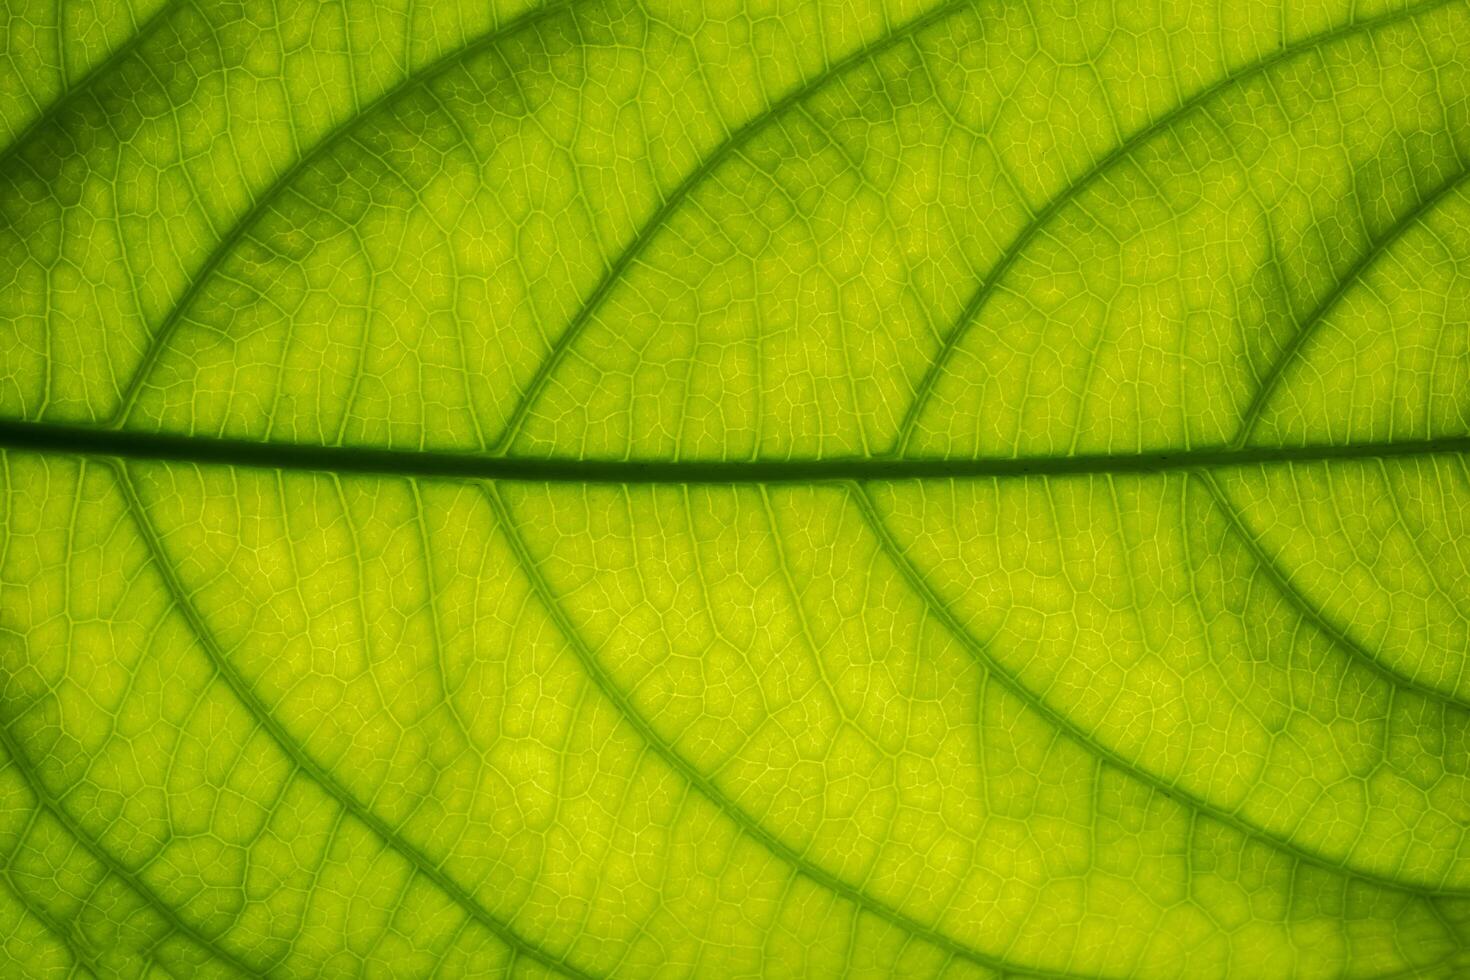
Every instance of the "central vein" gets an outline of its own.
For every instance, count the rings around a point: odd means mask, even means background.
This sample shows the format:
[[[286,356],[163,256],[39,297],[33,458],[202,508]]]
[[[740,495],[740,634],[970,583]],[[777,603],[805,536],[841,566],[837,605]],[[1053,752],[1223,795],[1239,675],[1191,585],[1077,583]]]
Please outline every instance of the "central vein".
[[[1084,474],[1137,474],[1247,466],[1443,455],[1470,455],[1470,435],[1411,440],[1354,442],[1332,445],[1217,447],[1139,452],[964,458],[841,457],[822,459],[773,459],[749,461],[576,459],[564,457],[533,458],[447,451],[293,444],[0,420],[0,449],[284,470],[545,482],[630,484],[761,484],[923,479],[961,479]]]

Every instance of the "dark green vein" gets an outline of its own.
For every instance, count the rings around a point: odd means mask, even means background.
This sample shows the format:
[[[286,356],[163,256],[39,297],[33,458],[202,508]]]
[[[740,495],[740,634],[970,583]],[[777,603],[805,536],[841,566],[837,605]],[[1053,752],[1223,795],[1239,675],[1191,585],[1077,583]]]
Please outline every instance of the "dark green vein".
[[[27,895],[14,879],[14,875],[8,863],[0,872],[0,881],[23,911],[40,923],[43,929],[67,951],[73,962],[70,975],[74,976],[79,969],[87,971],[97,980],[101,980],[107,975],[99,966],[96,956],[80,934],[71,924],[58,921],[47,908]]]
[[[478,900],[442,869],[442,863],[431,860],[333,777],[285,729],[223,651],[189,597],[170,560],[127,471],[120,467],[116,473],[118,486],[151,560],[174,604],[187,623],[211,665],[245,709],[296,768],[305,773],[350,816],[369,829],[462,910],[512,949],[554,972],[585,980],[592,977],[534,946],[482,906]]]
[[[0,722],[0,745],[30,787],[38,802],[85,851],[108,873],[123,883],[149,906],[165,925],[244,977],[259,977],[265,975],[261,970],[251,967],[183,920],[140,876],[123,865],[80,825],[46,786],[11,734],[7,723]]]
[[[1455,695],[1425,683],[1387,664],[1328,620],[1295,585],[1273,556],[1268,553],[1256,535],[1245,524],[1239,512],[1226,497],[1210,474],[1204,472],[1202,482],[1224,520],[1230,533],[1245,547],[1267,579],[1292,608],[1329,640],[1331,644],[1394,686],[1413,692],[1425,698],[1462,712],[1470,708],[1470,704]]]
[[[690,195],[726,160],[789,110],[808,99],[853,68],[870,62],[898,43],[966,8],[973,8],[978,0],[950,0],[884,33],[875,40],[831,64],[731,132],[722,143],[702,159],[663,200],[614,259],[543,358],[508,417],[502,432],[492,448],[499,451],[508,447],[516,437],[556,369],[588,323],[622,277]]]
[[[341,121],[284,170],[255,199],[211,249],[153,333],[136,368],[122,391],[110,422],[115,428],[125,424],[150,374],[186,314],[219,267],[256,224],[307,169],[365,121],[406,94],[521,31],[571,8],[577,0],[557,0],[531,9],[403,77],[354,114]]]
[[[164,0],[155,11],[131,34],[51,103],[0,151],[0,175],[4,175],[25,146],[45,127],[58,121],[65,112],[91,90],[92,86],[125,61],[147,41],[159,27],[167,21],[168,15],[183,7],[179,0]]]
[[[439,451],[401,450],[250,441],[19,421],[0,421],[0,449],[148,461],[181,462],[279,470],[563,483],[670,484],[755,484],[992,478],[1102,474],[1143,474],[1250,466],[1470,454],[1470,435],[1421,440],[1200,449],[1132,454],[1095,454],[957,459],[839,457],[822,460],[691,461],[641,461],[491,456]]]
[[[863,486],[854,484],[850,492],[857,510],[877,540],[881,552],[934,617],[961,643],[995,680],[1051,726],[1108,765],[1176,803],[1282,853],[1299,863],[1390,890],[1426,898],[1468,898],[1470,890],[1406,882],[1328,858],[1267,830],[1134,763],[1107,746],[1024,683],[971,634],[896,541]]]
[[[730,820],[743,833],[802,876],[866,912],[960,960],[1015,976],[1077,976],[1073,974],[1035,972],[1010,964],[996,956],[972,948],[882,902],[813,863],[761,825],[658,734],[606,670],[570,620],[517,529],[517,523],[495,486],[487,484],[483,490],[504,536],[538,600],[599,692],[609,700],[640,739],[686,782]]]
[[[1267,403],[1281,382],[1289,366],[1293,363],[1317,328],[1347,294],[1351,287],[1388,252],[1392,245],[1420,223],[1441,201],[1470,177],[1470,169],[1463,169],[1444,180],[1412,208],[1399,217],[1382,235],[1371,241],[1363,252],[1301,323],[1270,366],[1242,415],[1240,426],[1231,444],[1240,447],[1249,440]]]
[[[1186,116],[1240,82],[1292,58],[1357,33],[1370,31],[1441,8],[1457,0],[1432,0],[1426,3],[1342,25],[1287,45],[1237,71],[1230,72],[1129,136],[1087,170],[1069,183],[1030,218],[1008,245],[966,302],[921,379],[897,433],[895,445],[897,454],[904,455],[915,433],[919,417],[968,330],[1010,270],[1040,231],[1060,212],[1113,167]]]

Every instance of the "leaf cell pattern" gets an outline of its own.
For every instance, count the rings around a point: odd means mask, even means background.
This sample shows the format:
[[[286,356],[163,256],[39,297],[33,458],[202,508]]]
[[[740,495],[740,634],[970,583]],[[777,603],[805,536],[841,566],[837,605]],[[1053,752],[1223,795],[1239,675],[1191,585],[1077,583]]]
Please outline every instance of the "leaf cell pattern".
[[[774,3],[155,0],[56,4],[14,0],[0,28],[0,973],[19,976],[367,976],[1458,977],[1470,969],[1470,8],[1461,0],[1316,4],[791,0]]]

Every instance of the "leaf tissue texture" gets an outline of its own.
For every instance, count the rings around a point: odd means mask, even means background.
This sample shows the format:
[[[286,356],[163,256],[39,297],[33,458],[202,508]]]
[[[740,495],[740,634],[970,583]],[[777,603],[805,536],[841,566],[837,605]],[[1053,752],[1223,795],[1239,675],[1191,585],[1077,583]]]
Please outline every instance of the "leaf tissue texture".
[[[1470,0],[974,0],[507,0],[5,0],[0,18],[0,977],[467,977],[1346,978],[1470,976]]]

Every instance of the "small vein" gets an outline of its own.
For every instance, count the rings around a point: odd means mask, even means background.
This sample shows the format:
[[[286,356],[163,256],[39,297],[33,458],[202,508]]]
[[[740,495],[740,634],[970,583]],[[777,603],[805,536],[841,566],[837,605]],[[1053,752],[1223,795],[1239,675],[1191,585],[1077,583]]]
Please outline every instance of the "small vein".
[[[408,841],[336,779],[288,733],[225,654],[193,603],[172,565],[125,468],[116,469],[116,481],[135,525],[174,605],[189,625],[208,661],[248,713],[298,769],[306,774],[348,813],[401,855],[410,866],[505,944],[552,971],[582,980],[591,980],[590,976],[531,944],[485,908],[442,868],[442,862],[435,862]]]
[[[1458,171],[1442,182],[1412,208],[1399,217],[1379,238],[1370,241],[1368,247],[1338,280],[1333,287],[1301,323],[1269,367],[1242,415],[1241,422],[1231,445],[1237,447],[1245,445],[1253,433],[1269,400],[1281,383],[1289,366],[1294,363],[1317,328],[1348,293],[1351,287],[1383,257],[1395,243],[1428,216],[1436,206],[1470,177],[1470,168]]]
[[[1240,512],[1227,498],[1212,475],[1203,473],[1200,480],[1231,533],[1248,551],[1260,569],[1282,597],[1335,647],[1391,684],[1458,711],[1470,710],[1470,702],[1426,683],[1388,664],[1348,635],[1343,629],[1330,621],[1293,582],[1277,560],[1267,552],[1258,537],[1245,524]]]
[[[82,78],[73,81],[65,91],[17,134],[0,152],[0,174],[4,174],[24,148],[43,128],[56,122],[64,113],[96,84],[140,48],[168,19],[170,14],[186,5],[187,0],[164,0],[155,11],[124,40],[119,43],[109,54],[92,66]]]
[[[7,724],[0,722],[0,746],[28,785],[38,802],[84,850],[106,870],[141,898],[174,932],[185,937],[243,977],[256,977],[264,975],[260,970],[253,968],[188,923],[134,872],[122,864],[79,824],[44,783],[28,758],[23,755]]]
[[[701,160],[664,199],[607,267],[589,295],[575,312],[540,363],[508,417],[502,432],[492,448],[500,452],[509,446],[521,430],[559,364],[616,285],[692,192],[722,164],[765,128],[854,67],[869,62],[903,40],[975,4],[977,0],[951,0],[881,34],[878,38],[825,68],[731,132],[723,142]]]
[[[932,396],[939,379],[967,333],[1003,279],[1042,228],[1106,172],[1181,119],[1241,81],[1303,53],[1360,32],[1366,32],[1435,10],[1457,0],[1433,0],[1425,3],[1343,25],[1284,46],[1237,71],[1230,72],[1132,134],[1057,193],[1017,233],[971,295],[923,375],[898,431],[895,443],[897,455],[904,456],[916,430],[919,417]]]
[[[443,73],[525,29],[571,8],[578,0],[555,0],[550,3],[531,9],[435,60],[419,71],[411,73],[384,91],[359,112],[344,119],[275,178],[216,242],[153,333],[136,368],[121,393],[110,423],[115,428],[126,423],[146,382],[184,317],[216,271],[269,209],[308,168],[367,119],[408,92],[433,80]]]
[[[1170,781],[1143,768],[1099,741],[1094,735],[1059,711],[1024,683],[980,643],[949,608],[895,540],[862,484],[851,484],[851,499],[880,546],[881,551],[921,601],[992,677],[1058,731],[1103,760],[1113,768],[1188,809],[1196,811],[1305,865],[1402,893],[1428,898],[1470,898],[1470,889],[1445,888],[1405,882],[1326,857],[1272,833]]]
[[[880,919],[960,960],[1015,976],[1076,976],[1026,970],[962,943],[871,896],[815,864],[759,824],[654,730],[650,722],[635,708],[627,694],[607,672],[565,612],[516,527],[514,516],[494,485],[487,483],[482,488],[503,534],[539,602],[558,629],[586,674],[649,748],[743,832],[799,874]]]
[[[106,975],[100,968],[94,953],[78,933],[74,925],[60,921],[44,906],[27,895],[15,880],[13,871],[8,861],[0,872],[0,882],[11,895],[16,903],[65,949],[72,959],[72,968],[68,976],[74,976],[83,970],[98,979]]]

